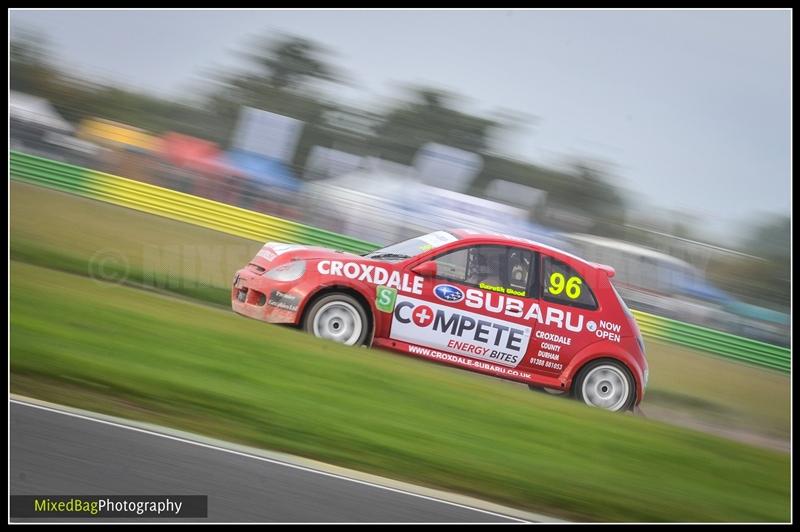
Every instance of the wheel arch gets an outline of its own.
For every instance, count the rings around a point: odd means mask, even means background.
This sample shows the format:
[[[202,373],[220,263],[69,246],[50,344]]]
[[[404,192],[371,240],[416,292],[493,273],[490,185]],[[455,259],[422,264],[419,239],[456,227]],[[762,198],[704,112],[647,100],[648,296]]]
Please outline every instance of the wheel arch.
[[[302,309],[298,312],[299,318],[298,326],[302,327],[304,326],[308,310],[312,307],[314,303],[323,297],[335,293],[341,293],[349,295],[355,298],[362,307],[367,317],[368,337],[368,341],[367,345],[371,345],[374,337],[375,329],[375,318],[372,306],[366,296],[359,290],[351,286],[343,284],[331,284],[333,285],[322,286],[305,299]]]
[[[611,360],[622,364],[633,379],[636,393],[636,399],[633,405],[638,405],[642,400],[644,391],[643,386],[643,375],[634,358],[618,345],[604,342],[599,345],[595,344],[588,347],[576,355],[561,376],[562,383],[570,389],[570,394],[574,396],[574,382],[577,376],[586,365],[599,360]]]

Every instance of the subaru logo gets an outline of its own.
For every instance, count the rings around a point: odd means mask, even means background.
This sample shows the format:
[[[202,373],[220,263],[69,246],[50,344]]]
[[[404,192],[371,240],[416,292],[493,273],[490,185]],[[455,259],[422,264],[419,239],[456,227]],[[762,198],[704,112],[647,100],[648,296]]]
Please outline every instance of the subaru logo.
[[[464,297],[464,293],[458,288],[454,286],[446,284],[439,284],[434,289],[434,294],[439,299],[446,302],[453,303],[461,301]]]

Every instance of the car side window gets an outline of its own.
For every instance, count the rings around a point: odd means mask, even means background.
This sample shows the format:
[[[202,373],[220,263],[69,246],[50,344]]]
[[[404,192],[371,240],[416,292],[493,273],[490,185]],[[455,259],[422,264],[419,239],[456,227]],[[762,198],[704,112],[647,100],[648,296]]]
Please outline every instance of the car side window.
[[[470,249],[468,257],[465,283],[477,286],[481,288],[487,289],[504,285],[503,272],[506,252],[505,247],[499,246],[479,246]]]
[[[437,277],[473,286],[500,286],[503,282],[502,274],[506,251],[504,246],[493,246],[488,245],[463,248],[440,256],[435,259],[437,266]]]
[[[457,250],[440,256],[433,260],[437,263],[437,277],[491,291],[524,297],[530,295],[531,272],[535,257],[532,251],[520,248],[494,245],[481,245]]]
[[[597,308],[596,299],[591,289],[584,280],[575,270],[565,263],[552,257],[542,255],[542,298],[547,301],[593,310]]]
[[[464,282],[466,278],[466,271],[469,252],[471,248],[463,248],[437,257],[434,261],[437,266],[437,277],[458,282]]]
[[[531,250],[513,247],[509,247],[507,259],[507,286],[506,293],[513,295],[524,297],[530,295],[532,278],[531,273],[533,270],[534,258],[534,254]]]

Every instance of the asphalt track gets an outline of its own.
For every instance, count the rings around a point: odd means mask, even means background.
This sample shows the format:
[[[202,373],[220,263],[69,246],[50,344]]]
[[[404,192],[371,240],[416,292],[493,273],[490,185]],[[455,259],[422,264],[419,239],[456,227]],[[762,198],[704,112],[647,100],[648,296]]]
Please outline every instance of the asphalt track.
[[[525,522],[517,518],[330,474],[175,438],[11,401],[9,408],[10,495],[208,495],[208,518],[193,521],[220,522],[303,523],[456,523]],[[79,522],[85,519],[56,519],[63,522]],[[188,520],[161,519],[172,522]],[[16,522],[29,520],[9,518]]]

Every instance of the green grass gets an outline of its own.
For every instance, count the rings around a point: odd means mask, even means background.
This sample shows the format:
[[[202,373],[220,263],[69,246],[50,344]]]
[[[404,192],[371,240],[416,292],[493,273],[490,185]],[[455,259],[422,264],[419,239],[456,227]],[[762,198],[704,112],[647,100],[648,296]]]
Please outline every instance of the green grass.
[[[518,507],[585,521],[789,521],[789,456],[648,420],[590,409],[573,402],[530,393],[525,387],[384,352],[346,347],[316,339],[291,329],[268,325],[200,304],[11,261],[11,391],[106,413],[164,424],[225,439],[301,455],[339,465],[472,495]]]
[[[137,286],[176,293],[220,305],[229,305],[229,286],[234,273],[251,259],[264,244],[106,203],[30,185],[11,181],[11,259],[101,279],[115,279]]]
[[[756,367],[695,351],[688,348],[646,339],[647,356],[650,369],[650,383],[642,406],[646,414],[648,405],[684,412],[698,420],[739,431],[746,431],[787,442],[787,449],[790,432],[791,383],[788,375],[775,371]]]
[[[11,259],[97,278],[114,277],[130,285],[181,295],[229,308],[229,284],[234,272],[251,258],[263,244],[183,223],[88,199],[11,181]],[[773,371],[752,367],[673,345],[647,340],[648,358],[651,370],[650,385],[642,406],[646,414],[668,420],[675,415],[707,425],[765,436],[787,442],[789,437],[790,382],[788,376]]]

